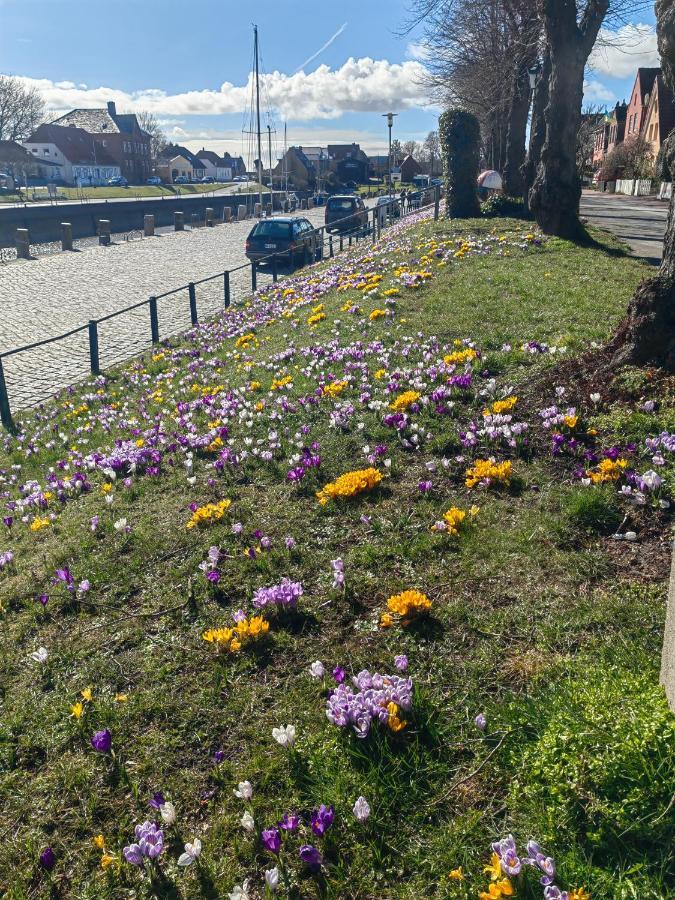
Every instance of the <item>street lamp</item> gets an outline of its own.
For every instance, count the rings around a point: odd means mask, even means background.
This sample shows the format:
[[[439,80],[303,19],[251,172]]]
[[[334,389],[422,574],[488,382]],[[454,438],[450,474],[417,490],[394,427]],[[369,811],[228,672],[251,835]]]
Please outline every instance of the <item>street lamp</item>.
[[[389,194],[391,194],[392,179],[391,176],[392,160],[391,156],[392,134],[392,130],[394,117],[398,115],[398,114],[391,112],[382,115],[387,119],[389,144],[388,161],[388,172]]]

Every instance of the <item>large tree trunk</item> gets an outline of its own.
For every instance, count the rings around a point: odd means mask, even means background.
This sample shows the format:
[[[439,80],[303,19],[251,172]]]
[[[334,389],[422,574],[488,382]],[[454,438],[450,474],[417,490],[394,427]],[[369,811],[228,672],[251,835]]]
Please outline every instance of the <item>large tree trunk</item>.
[[[541,69],[537,78],[532,105],[532,116],[530,128],[530,137],[527,158],[523,166],[523,196],[525,209],[529,210],[529,192],[534,182],[540,161],[546,134],[545,110],[548,103],[551,62],[549,49],[547,44],[542,55]]]
[[[515,74],[509,113],[505,155],[505,163],[503,171],[503,190],[508,196],[517,197],[522,195],[524,187],[522,169],[525,159],[526,132],[530,98],[528,67],[524,61],[518,68]]]
[[[664,245],[662,262],[657,276],[641,283],[629,304],[627,317],[623,320],[609,347],[614,349],[612,365],[629,364],[655,364],[675,372],[675,194],[670,202]],[[672,0],[657,0],[656,9],[658,43],[664,77],[672,88],[675,84],[675,5]],[[675,175],[675,132],[672,132],[664,146],[664,160],[671,173]]]
[[[609,0],[588,0],[584,14],[577,25],[577,0],[543,0],[545,33],[550,48],[551,68],[548,103],[545,110],[546,134],[539,167],[529,197],[529,205],[541,229],[546,233],[574,240],[582,238],[584,234],[578,215],[581,186],[576,163],[576,142],[581,119],[581,107],[583,96],[584,68],[609,4]]]

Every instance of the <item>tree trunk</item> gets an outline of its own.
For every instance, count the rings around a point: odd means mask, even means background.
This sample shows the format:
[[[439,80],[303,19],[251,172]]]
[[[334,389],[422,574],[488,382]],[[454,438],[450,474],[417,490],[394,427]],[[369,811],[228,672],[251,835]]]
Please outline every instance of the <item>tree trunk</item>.
[[[525,209],[529,210],[529,192],[534,182],[541,157],[541,153],[546,134],[545,109],[548,103],[550,74],[551,70],[550,52],[547,45],[542,56],[541,69],[536,82],[532,106],[532,117],[530,129],[530,137],[527,158],[523,167],[523,196]]]
[[[588,0],[581,21],[577,24],[577,0],[543,0],[544,26],[551,57],[551,75],[549,83],[549,97],[545,112],[546,124],[546,136],[541,154],[541,160],[529,197],[529,205],[541,229],[546,233],[574,240],[584,238],[584,231],[578,219],[578,208],[581,195],[581,186],[576,163],[577,135],[580,127],[583,92],[584,68],[609,5],[609,0]]]
[[[626,318],[622,321],[609,347],[614,350],[612,366],[624,364],[652,364],[662,366],[670,371],[675,371],[675,195],[670,202],[664,244],[662,262],[657,276],[642,282],[630,302]],[[675,85],[675,7],[672,0],[657,0],[656,9],[658,44],[664,77],[671,88]],[[664,144],[663,150],[664,162],[671,174],[675,174],[675,131]]]
[[[517,197],[522,196],[524,188],[524,181],[522,169],[525,159],[525,150],[527,123],[530,100],[530,94],[528,68],[523,62],[518,68],[515,75],[508,120],[508,127],[503,174],[503,189],[506,196]]]

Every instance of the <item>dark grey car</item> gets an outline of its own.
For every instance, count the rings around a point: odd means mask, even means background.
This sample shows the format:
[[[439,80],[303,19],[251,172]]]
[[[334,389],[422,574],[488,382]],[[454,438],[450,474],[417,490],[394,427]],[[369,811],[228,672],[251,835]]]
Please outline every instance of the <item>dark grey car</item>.
[[[246,241],[245,253],[249,260],[258,261],[267,258],[266,262],[273,263],[271,258],[274,254],[282,261],[291,265],[307,263],[315,259],[318,237],[315,227],[304,217],[277,217],[258,221],[250,232]]]

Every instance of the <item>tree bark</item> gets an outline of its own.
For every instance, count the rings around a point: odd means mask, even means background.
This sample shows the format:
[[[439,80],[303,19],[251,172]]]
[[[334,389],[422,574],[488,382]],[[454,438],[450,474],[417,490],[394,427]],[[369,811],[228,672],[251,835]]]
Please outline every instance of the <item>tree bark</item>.
[[[675,371],[675,195],[670,202],[664,244],[662,262],[657,276],[642,282],[630,302],[627,315],[620,325],[609,346],[614,352],[611,365],[631,364],[635,365],[650,364],[662,366],[670,371]],[[658,45],[661,56],[662,70],[665,79],[672,88],[675,84],[675,6],[672,0],[657,0],[656,9]],[[664,144],[664,162],[671,174],[675,176],[675,131]]]
[[[525,159],[526,132],[530,101],[530,94],[528,68],[527,63],[521,63],[515,74],[509,113],[505,155],[506,160],[503,171],[503,189],[506,196],[517,197],[522,196],[524,188],[524,181],[522,169]]]
[[[542,55],[541,68],[535,86],[532,108],[532,116],[528,151],[526,160],[523,166],[523,195],[525,209],[529,211],[529,192],[533,184],[540,161],[546,133],[545,109],[548,103],[549,86],[551,67],[550,52],[547,44]]]
[[[541,229],[546,233],[573,240],[581,239],[584,234],[578,215],[581,186],[576,164],[576,141],[581,119],[583,92],[584,68],[609,4],[609,0],[588,0],[584,14],[577,25],[577,0],[543,0],[544,25],[551,56],[551,74],[549,82],[549,97],[545,112],[546,135],[536,176],[529,197],[529,205]]]

